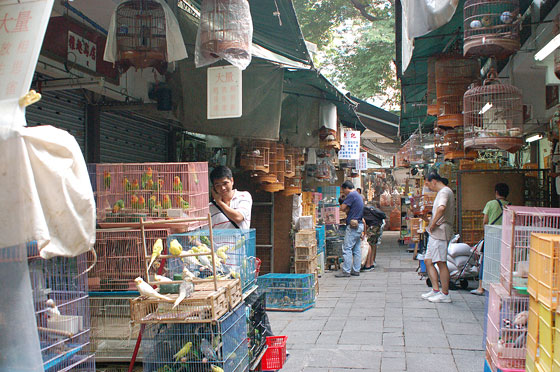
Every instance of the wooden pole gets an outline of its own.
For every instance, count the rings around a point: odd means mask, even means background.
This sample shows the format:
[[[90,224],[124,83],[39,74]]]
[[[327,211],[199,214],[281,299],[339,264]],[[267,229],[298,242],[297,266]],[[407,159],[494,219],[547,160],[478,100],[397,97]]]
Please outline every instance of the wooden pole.
[[[148,257],[147,253],[146,240],[144,225],[144,220],[143,216],[140,220],[140,227],[142,239],[142,244],[144,252],[144,257]],[[144,266],[146,271],[146,281],[149,281],[148,261],[145,258],[144,262]]]
[[[215,258],[214,248],[213,231],[212,226],[211,215],[212,214],[208,213],[208,217],[209,235],[211,253],[211,257],[213,269],[213,275],[214,289],[216,292],[218,288],[217,283],[217,276]]]

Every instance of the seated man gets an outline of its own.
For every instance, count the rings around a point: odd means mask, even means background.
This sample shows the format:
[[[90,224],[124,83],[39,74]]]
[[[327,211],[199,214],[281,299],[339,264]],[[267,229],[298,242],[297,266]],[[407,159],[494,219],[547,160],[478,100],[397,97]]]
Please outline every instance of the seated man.
[[[232,229],[236,228],[243,229],[249,229],[251,220],[252,197],[249,192],[233,189],[234,181],[232,172],[228,167],[222,166],[217,166],[210,174],[211,188],[213,200],[209,206],[212,222],[212,227],[219,229]]]

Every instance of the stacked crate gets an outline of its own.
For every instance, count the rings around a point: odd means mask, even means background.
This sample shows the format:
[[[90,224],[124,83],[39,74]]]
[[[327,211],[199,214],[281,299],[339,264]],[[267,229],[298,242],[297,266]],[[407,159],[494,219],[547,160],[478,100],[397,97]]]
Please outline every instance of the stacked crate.
[[[318,207],[320,202],[322,199],[322,194],[314,192],[302,192],[302,216],[311,216],[313,221],[313,227],[318,223],[319,215]]]
[[[302,230],[297,232],[296,231],[294,243],[294,271],[298,274],[317,274],[317,245],[316,230]]]
[[[462,221],[461,230],[461,239],[465,244],[473,245],[480,241],[484,236],[483,215],[481,210],[463,210],[461,217]]]
[[[313,274],[274,274],[273,273],[260,276],[257,279],[259,290],[266,295],[266,309],[273,311],[292,311],[299,312],[304,311],[314,306],[315,302],[315,278]]]

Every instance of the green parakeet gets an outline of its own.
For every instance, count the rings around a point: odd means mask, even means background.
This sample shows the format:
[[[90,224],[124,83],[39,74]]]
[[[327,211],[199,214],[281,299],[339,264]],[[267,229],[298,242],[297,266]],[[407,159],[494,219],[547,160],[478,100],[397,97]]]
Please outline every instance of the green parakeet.
[[[152,248],[153,249],[150,262],[148,267],[148,271],[149,270],[153,263],[161,254],[163,250],[163,244],[162,239],[157,239]]]
[[[188,342],[175,354],[174,355],[175,361],[177,362],[182,358],[187,356],[191,349],[193,344],[192,342]]]

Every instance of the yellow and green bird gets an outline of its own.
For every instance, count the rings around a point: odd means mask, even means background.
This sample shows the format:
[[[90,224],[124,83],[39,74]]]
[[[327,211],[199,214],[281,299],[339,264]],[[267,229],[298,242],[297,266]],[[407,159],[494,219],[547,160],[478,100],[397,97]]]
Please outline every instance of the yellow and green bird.
[[[160,256],[163,250],[163,244],[162,239],[157,239],[153,246],[153,247],[151,258],[148,268],[148,271],[156,259]]]
[[[182,358],[187,356],[191,349],[193,344],[192,342],[188,342],[175,354],[174,355],[175,361],[177,362]]]

